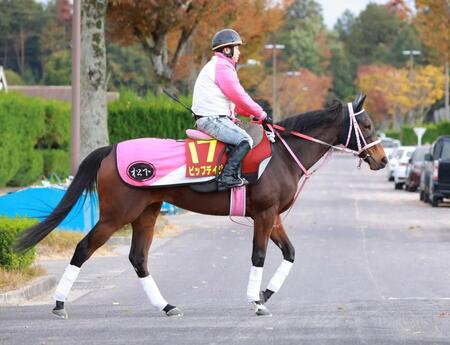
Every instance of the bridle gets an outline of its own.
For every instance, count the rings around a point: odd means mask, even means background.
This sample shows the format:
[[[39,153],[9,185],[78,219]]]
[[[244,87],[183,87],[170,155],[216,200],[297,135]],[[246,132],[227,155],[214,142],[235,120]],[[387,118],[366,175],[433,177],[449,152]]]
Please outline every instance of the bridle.
[[[368,144],[366,139],[363,134],[356,117],[366,111],[363,109],[356,113],[354,112],[352,103],[347,103],[349,114],[349,128],[345,145],[341,146],[333,145],[321,140],[299,132],[297,131],[290,131],[289,134],[305,140],[310,141],[327,146],[331,149],[337,150],[343,152],[351,153],[360,158],[358,168],[362,165],[362,160],[366,160],[371,156],[366,150],[380,143],[381,139],[376,140]],[[271,131],[274,132],[288,152],[304,174],[305,178],[302,184],[300,184],[294,200],[295,200],[302,189],[307,179],[321,167],[328,159],[333,151],[334,150],[328,150],[323,161],[314,171],[310,172],[304,166],[280,134],[279,133],[287,130],[283,127],[275,124],[271,125],[267,125]],[[349,146],[353,131],[355,133],[357,146],[358,150],[349,149]],[[363,152],[365,152],[365,157],[360,157]]]
[[[286,131],[286,128],[275,124],[271,125],[267,124],[268,127],[279,139],[303,173],[304,178],[302,183],[298,184],[297,189],[292,204],[285,217],[289,214],[290,210],[301,192],[306,182],[315,172],[321,168],[330,157],[334,149],[342,152],[351,153],[360,159],[358,166],[358,169],[361,165],[363,160],[369,159],[370,155],[367,151],[370,148],[380,143],[381,139],[376,140],[368,144],[357,121],[356,116],[365,113],[364,109],[356,113],[354,112],[352,103],[347,103],[349,114],[349,126],[346,143],[339,146],[330,144],[324,141],[296,131],[290,131],[289,134],[296,137],[323,145],[330,147],[325,156],[325,157],[318,167],[315,168],[312,172],[308,171],[283,138],[280,133]],[[348,148],[353,132],[355,133],[358,151]],[[246,225],[235,221],[230,217],[232,221],[238,224],[246,226]],[[360,156],[365,150],[365,156],[360,158]],[[255,122],[260,123],[260,121],[256,121]]]
[[[380,143],[381,139],[376,140],[368,144],[364,136],[357,120],[356,116],[363,114],[365,112],[365,108],[355,114],[352,103],[348,103],[349,117],[349,127],[348,131],[347,138],[345,145],[333,145],[316,138],[310,136],[296,131],[290,131],[289,134],[297,137],[323,145],[327,146],[336,150],[352,154],[359,157],[365,150],[367,155],[359,158],[364,159],[370,157],[370,154],[366,151],[370,148]],[[271,129],[281,140],[286,148],[287,144],[283,139],[279,133],[280,131],[283,132],[287,130],[284,127],[274,124]],[[357,150],[350,149],[349,146],[353,131],[355,134],[357,146]]]
[[[360,157],[363,161],[370,157],[370,155],[367,150],[372,147],[380,143],[381,139],[376,140],[368,144],[357,121],[356,116],[361,114],[365,112],[365,108],[355,114],[354,112],[352,103],[348,103],[349,119],[349,127],[346,144],[344,146],[345,150],[350,150],[354,155],[359,156],[365,151],[365,157]],[[351,137],[353,130],[355,134],[358,150],[353,150],[347,148],[350,142]],[[361,145],[364,144],[364,146]]]

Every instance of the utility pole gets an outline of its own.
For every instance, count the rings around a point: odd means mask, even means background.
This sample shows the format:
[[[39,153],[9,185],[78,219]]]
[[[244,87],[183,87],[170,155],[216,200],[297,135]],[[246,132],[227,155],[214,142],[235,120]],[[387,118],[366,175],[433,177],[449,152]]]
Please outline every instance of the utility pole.
[[[272,53],[273,53],[272,57],[273,71],[272,92],[273,108],[272,115],[274,122],[278,114],[277,107],[278,107],[277,100],[277,86],[276,73],[277,75],[276,66],[276,55],[277,57],[276,51],[277,49],[281,49],[280,50],[285,48],[285,46],[280,44],[268,44],[264,47],[267,49],[272,49]]]
[[[74,0],[73,3],[72,30],[72,119],[71,121],[72,125],[71,148],[71,173],[73,177],[78,170],[80,151],[80,58],[81,32],[80,25],[81,21],[80,4],[81,0]]]

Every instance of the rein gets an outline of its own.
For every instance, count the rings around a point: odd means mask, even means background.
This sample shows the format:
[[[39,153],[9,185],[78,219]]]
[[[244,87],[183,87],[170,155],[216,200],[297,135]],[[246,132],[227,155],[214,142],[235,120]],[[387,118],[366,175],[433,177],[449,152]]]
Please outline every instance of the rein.
[[[321,140],[296,131],[290,131],[289,134],[303,139],[327,146],[336,150],[348,153],[351,153],[358,157],[362,152],[380,143],[381,139],[375,141],[368,144],[367,143],[364,137],[357,121],[356,116],[364,113],[364,109],[356,113],[354,113],[353,107],[352,103],[348,103],[350,122],[346,144],[344,146],[340,146],[332,145]],[[293,157],[295,161],[299,164],[297,157],[293,153],[286,142],[282,139],[278,132],[278,130],[282,132],[286,130],[284,127],[274,124],[271,129],[280,138],[282,143],[288,150]],[[354,130],[356,137],[358,147],[358,151],[348,148],[351,137],[353,130]],[[302,172],[305,171],[303,167],[300,162]],[[368,153],[363,159],[371,156]],[[365,144],[362,147],[361,143]]]
[[[352,103],[347,103],[350,120],[349,128],[347,138],[345,145],[338,146],[330,144],[321,140],[299,132],[297,131],[290,131],[289,134],[302,139],[324,145],[330,147],[328,148],[348,153],[352,153],[354,156],[358,156],[368,149],[380,143],[381,139],[376,140],[368,144],[355,117],[365,112],[364,108],[355,114]],[[287,143],[279,133],[287,130],[283,127],[275,124],[272,125],[268,124],[269,129],[278,137],[283,145],[289,153],[300,169],[303,172],[304,178],[302,182],[298,187],[294,197],[293,201],[284,218],[286,218],[288,215],[308,179],[328,161],[333,151],[329,150],[325,155],[325,159],[321,162],[319,166],[311,172],[308,171],[295,154]],[[355,133],[358,151],[348,148],[353,131]],[[363,159],[370,157],[370,154],[366,153],[365,157],[361,157],[357,168],[360,168]],[[246,224],[243,224],[236,221],[230,216],[231,221],[237,224],[247,226]]]

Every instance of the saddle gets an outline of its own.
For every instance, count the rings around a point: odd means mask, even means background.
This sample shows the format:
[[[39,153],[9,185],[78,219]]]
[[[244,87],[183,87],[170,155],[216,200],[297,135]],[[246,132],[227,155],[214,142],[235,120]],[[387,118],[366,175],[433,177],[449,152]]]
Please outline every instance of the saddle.
[[[227,156],[227,145],[197,130],[190,129],[186,131],[188,138],[183,140],[148,138],[134,139],[118,143],[115,148],[116,164],[119,175],[124,183],[134,187],[147,188],[157,188],[175,186],[188,185],[194,190],[200,192],[212,192],[217,190],[216,180],[226,162]],[[242,161],[242,175],[251,183],[256,182],[261,176],[270,161],[272,153],[271,143],[262,127],[254,124],[249,124],[244,128],[253,138],[253,148]]]

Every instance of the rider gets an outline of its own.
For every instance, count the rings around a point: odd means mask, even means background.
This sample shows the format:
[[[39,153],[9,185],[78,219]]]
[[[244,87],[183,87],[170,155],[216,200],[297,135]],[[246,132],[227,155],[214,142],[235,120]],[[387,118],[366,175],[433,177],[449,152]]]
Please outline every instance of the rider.
[[[252,116],[265,123],[272,123],[273,121],[259,105],[251,99],[240,84],[236,70],[236,65],[239,59],[240,53],[239,47],[243,44],[241,38],[237,32],[231,29],[223,29],[215,34],[212,41],[212,49],[215,53],[211,59],[202,69],[196,81],[194,88],[192,109],[196,116],[196,127],[200,130],[221,141],[235,146],[228,156],[228,160],[218,180],[218,189],[223,190],[248,184],[246,180],[240,176],[240,163],[252,147],[253,141],[250,135],[244,130],[234,123],[234,112],[248,117]]]

